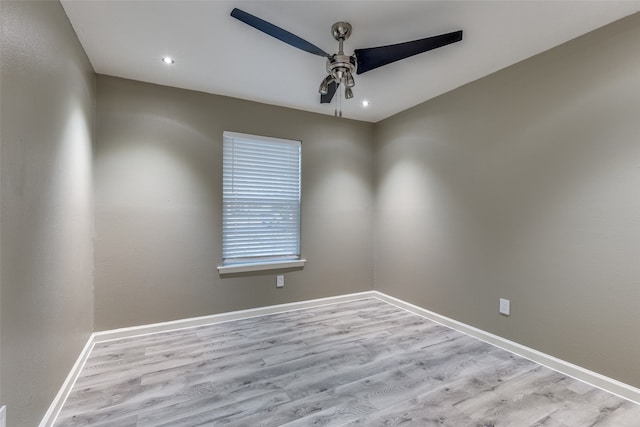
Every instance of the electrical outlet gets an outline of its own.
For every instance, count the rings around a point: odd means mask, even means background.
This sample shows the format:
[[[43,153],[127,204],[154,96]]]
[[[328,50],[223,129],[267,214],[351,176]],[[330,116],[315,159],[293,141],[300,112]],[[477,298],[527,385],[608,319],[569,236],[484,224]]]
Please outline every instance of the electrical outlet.
[[[499,310],[500,314],[507,316],[511,315],[510,314],[510,300],[500,298],[499,303]]]
[[[278,275],[277,277],[276,286],[277,288],[281,288],[284,287],[284,275]]]
[[[0,407],[0,427],[6,427],[6,405],[2,405],[4,406]]]

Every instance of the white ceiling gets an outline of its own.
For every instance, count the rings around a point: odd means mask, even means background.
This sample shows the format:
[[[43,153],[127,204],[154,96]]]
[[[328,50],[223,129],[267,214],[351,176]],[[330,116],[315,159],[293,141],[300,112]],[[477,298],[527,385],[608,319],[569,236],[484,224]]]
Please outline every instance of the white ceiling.
[[[398,43],[462,29],[465,37],[461,42],[403,60],[357,76],[353,100],[342,100],[343,116],[351,118],[375,122],[560,44],[585,33],[640,10],[640,0],[626,1],[528,0],[409,1],[385,0],[299,1],[151,0],[62,0],[63,6],[94,68],[97,73],[235,97],[332,115],[336,104],[320,105],[318,87],[325,74],[325,59],[299,50],[268,36],[229,16],[232,9],[237,7],[285,29],[331,53],[337,52],[337,44],[330,34],[330,26],[337,21],[347,21],[353,25],[353,35],[345,44],[345,53],[351,54],[354,49]],[[177,62],[169,67],[161,63],[160,58],[167,55],[173,56]],[[359,104],[365,98],[372,104],[365,109]]]

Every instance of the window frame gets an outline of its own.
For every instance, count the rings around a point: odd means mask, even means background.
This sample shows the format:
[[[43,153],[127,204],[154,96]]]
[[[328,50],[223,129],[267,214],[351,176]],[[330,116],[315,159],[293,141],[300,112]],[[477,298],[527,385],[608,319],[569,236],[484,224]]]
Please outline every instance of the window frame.
[[[225,233],[225,225],[224,221],[225,213],[225,187],[224,178],[226,174],[224,161],[225,157],[224,153],[228,138],[236,138],[240,140],[246,140],[255,143],[263,142],[289,144],[297,146],[300,151],[299,164],[299,185],[298,210],[297,227],[296,231],[297,235],[297,250],[298,254],[284,255],[280,258],[269,257],[266,259],[248,259],[244,260],[241,258],[225,259],[224,246],[223,242],[222,264],[218,266],[218,272],[221,274],[241,273],[245,272],[283,269],[302,268],[306,261],[301,255],[302,250],[301,245],[301,220],[302,192],[302,141],[287,139],[262,136],[228,131],[223,131],[223,161],[222,172],[223,178],[222,207],[223,211],[222,232],[222,238],[224,243]]]

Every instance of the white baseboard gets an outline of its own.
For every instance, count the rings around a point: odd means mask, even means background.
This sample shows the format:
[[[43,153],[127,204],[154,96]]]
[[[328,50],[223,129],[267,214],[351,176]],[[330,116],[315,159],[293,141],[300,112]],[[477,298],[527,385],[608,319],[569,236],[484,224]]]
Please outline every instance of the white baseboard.
[[[124,338],[174,330],[190,328],[248,318],[321,306],[325,305],[374,297],[377,296],[371,291],[323,298],[242,310],[199,317],[184,319],[153,324],[97,332],[93,334],[96,343],[101,342]]]
[[[80,374],[93,347],[94,343],[93,338],[94,334],[92,334],[85,345],[76,361],[62,385],[39,425],[39,427],[48,427],[52,426],[64,404],[72,388]]]
[[[248,318],[303,309],[373,297],[491,344],[569,376],[636,403],[640,405],[640,389],[517,343],[422,308],[378,291],[366,291],[358,293],[276,305],[167,322],[96,332],[92,334],[40,424],[39,427],[51,427],[53,424],[86,362],[91,350],[96,343],[167,331],[190,328]]]
[[[375,296],[381,300],[466,334],[557,371],[563,374],[594,386],[640,405],[640,389],[571,363],[488,332],[438,314],[388,295],[377,291],[371,291]]]

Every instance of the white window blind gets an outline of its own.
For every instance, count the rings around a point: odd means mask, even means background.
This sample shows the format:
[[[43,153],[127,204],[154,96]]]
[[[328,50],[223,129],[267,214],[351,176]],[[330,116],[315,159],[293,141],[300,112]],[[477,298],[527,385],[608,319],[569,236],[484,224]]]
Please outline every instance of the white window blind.
[[[242,263],[254,263],[300,259],[300,211],[301,189],[301,141],[286,140],[228,132],[224,132],[223,151],[223,265]]]

